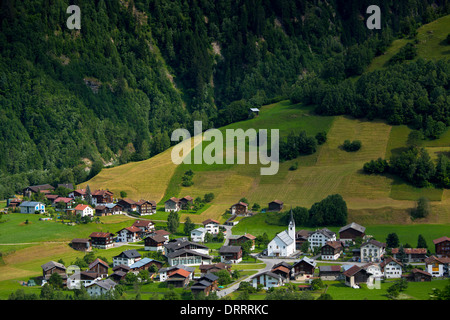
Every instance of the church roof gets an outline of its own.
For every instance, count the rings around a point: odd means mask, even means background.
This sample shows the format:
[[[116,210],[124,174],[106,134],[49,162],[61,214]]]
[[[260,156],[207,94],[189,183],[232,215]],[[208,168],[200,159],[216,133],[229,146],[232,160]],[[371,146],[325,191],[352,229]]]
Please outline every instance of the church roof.
[[[283,232],[278,233],[276,237],[277,237],[283,242],[287,245],[289,245],[293,243],[294,241],[293,237],[292,239],[291,237],[286,230],[282,231]]]

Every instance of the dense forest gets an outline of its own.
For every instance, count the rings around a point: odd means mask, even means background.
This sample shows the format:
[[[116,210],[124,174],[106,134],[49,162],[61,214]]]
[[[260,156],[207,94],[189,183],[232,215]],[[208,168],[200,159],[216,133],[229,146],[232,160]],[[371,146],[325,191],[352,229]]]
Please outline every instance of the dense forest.
[[[178,127],[193,129],[193,120],[202,120],[204,130],[246,118],[248,106],[258,106],[287,97],[304,100],[315,98],[297,89],[316,81],[327,85],[322,102],[335,98],[332,91],[357,92],[354,99],[359,99],[370,81],[383,81],[384,74],[368,75],[353,86],[346,78],[360,75],[373,57],[382,53],[395,37],[412,35],[417,27],[450,12],[450,3],[446,0],[375,1],[335,0],[330,1],[252,0],[94,0],[2,0],[0,10],[0,122],[0,145],[2,152],[0,159],[0,199],[10,195],[27,185],[64,182],[79,183],[95,175],[105,166],[146,159],[170,147],[170,133]],[[431,80],[439,82],[419,89],[427,91],[429,103],[448,104],[447,86],[442,83],[442,73],[448,74],[448,65],[421,63],[416,67],[434,71]],[[366,8],[374,4],[381,6],[382,30],[368,30],[365,24]],[[66,27],[67,7],[73,3],[81,8],[81,30],[71,30]],[[382,110],[381,100],[374,109],[360,107],[359,114],[377,115],[374,110]],[[390,115],[394,123],[402,123],[412,116],[396,113]],[[433,121],[447,123],[447,111],[443,110],[437,115],[431,115]],[[344,113],[348,111],[322,109],[321,113]],[[396,68],[409,68],[401,65],[393,66],[393,72],[404,72]],[[411,100],[399,95],[400,102]],[[422,118],[422,126],[429,120]],[[350,105],[361,105],[351,100]]]

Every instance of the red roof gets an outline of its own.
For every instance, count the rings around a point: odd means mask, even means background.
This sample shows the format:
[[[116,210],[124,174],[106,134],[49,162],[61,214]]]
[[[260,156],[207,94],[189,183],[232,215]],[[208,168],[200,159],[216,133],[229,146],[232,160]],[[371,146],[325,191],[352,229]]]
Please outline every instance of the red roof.
[[[139,232],[141,232],[141,229],[133,225],[133,226],[128,227],[121,230],[125,230],[124,229],[134,233]]]
[[[112,236],[114,234],[107,232],[106,233],[100,232],[95,232],[91,233],[89,237],[102,238],[104,238]]]
[[[179,275],[185,278],[189,277],[190,273],[189,271],[182,269],[177,269],[177,270],[173,272],[168,275],[170,277],[174,275]]]
[[[211,223],[221,224],[220,223],[220,222],[216,220],[212,219],[208,219],[202,222],[203,226],[204,225]]]
[[[443,236],[443,237],[433,240],[433,243],[436,244],[446,241],[450,241],[450,238],[446,236]]]
[[[153,225],[153,222],[149,220],[138,220],[133,223],[133,226],[140,227],[138,226],[146,227],[150,225]]]
[[[83,204],[78,204],[74,209],[74,210],[79,211],[85,211],[83,210],[90,206]]]
[[[404,248],[404,252],[407,254],[425,254],[427,253],[427,249],[425,248]],[[392,254],[397,254],[399,252],[399,248],[394,248],[391,250]]]
[[[54,202],[56,203],[61,202],[68,203],[73,201],[73,199],[71,198],[63,197],[59,197],[55,199]]]
[[[159,235],[163,235],[162,236],[171,234],[171,233],[165,230],[156,230],[155,233]]]

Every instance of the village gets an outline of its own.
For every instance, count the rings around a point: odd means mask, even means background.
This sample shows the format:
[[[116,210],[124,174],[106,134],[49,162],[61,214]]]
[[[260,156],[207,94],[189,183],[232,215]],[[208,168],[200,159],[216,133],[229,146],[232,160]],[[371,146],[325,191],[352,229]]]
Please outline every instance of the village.
[[[82,238],[73,238],[69,245],[72,249],[90,254],[94,251],[98,257],[83,270],[76,266],[69,266],[57,261],[49,261],[41,266],[43,276],[25,281],[23,285],[39,285],[44,286],[58,278],[66,289],[84,288],[90,297],[102,298],[114,291],[116,286],[133,276],[138,281],[145,277],[157,282],[166,282],[168,288],[182,288],[190,292],[192,297],[203,297],[214,296],[222,298],[244,287],[268,291],[292,285],[298,290],[305,292],[325,287],[328,281],[339,281],[351,290],[357,290],[364,286],[376,289],[379,281],[396,280],[411,282],[428,282],[438,279],[449,278],[450,248],[450,238],[445,235],[433,240],[434,253],[426,248],[393,247],[366,234],[366,228],[352,221],[335,232],[325,228],[313,230],[297,230],[291,208],[288,225],[272,239],[262,244],[254,235],[248,233],[238,235],[232,234],[233,227],[239,220],[235,217],[246,217],[254,214],[247,203],[240,201],[230,206],[231,217],[223,224],[213,219],[205,219],[200,227],[195,226],[186,237],[176,237],[164,228],[156,228],[154,222],[147,219],[157,212],[157,202],[150,200],[135,201],[127,198],[116,199],[110,190],[75,189],[71,184],[58,185],[57,190],[66,190],[67,196],[55,194],[55,188],[49,184],[27,187],[22,191],[26,200],[18,198],[8,199],[7,206],[9,212],[19,212],[25,214],[40,214],[42,220],[56,219],[56,215],[50,215],[47,204],[60,214],[71,212],[79,218],[92,220],[96,217],[115,215],[126,215],[135,219],[133,224],[114,232],[93,232]],[[164,202],[164,212],[177,212],[193,206],[194,199],[188,195],[182,198],[173,197]],[[134,249],[125,249],[109,263],[100,258],[102,251],[132,244]],[[249,274],[240,274],[242,264],[251,259],[263,262],[264,266]],[[282,201],[273,200],[267,204],[266,211],[279,212],[286,210]],[[218,239],[221,246],[214,250],[207,246],[211,239]]]

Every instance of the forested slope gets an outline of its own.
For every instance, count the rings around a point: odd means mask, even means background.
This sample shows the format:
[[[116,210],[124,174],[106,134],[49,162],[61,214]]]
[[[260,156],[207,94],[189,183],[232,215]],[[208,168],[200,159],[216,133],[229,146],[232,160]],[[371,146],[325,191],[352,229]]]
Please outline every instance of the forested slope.
[[[307,74],[316,74],[330,83],[337,83],[349,77],[361,74],[374,56],[381,54],[395,36],[412,36],[416,27],[449,12],[449,1],[416,0],[408,1],[293,1],[243,0],[239,1],[209,0],[194,1],[130,0],[67,1],[63,0],[4,0],[1,5],[0,62],[0,171],[0,199],[30,184],[66,182],[79,183],[98,173],[105,164],[119,164],[148,158],[168,148],[172,130],[179,127],[191,128],[194,120],[203,120],[203,129],[220,126],[246,118],[248,106],[259,106],[291,94],[292,85]],[[383,24],[381,30],[368,30],[365,25],[366,9],[371,4],[378,4],[382,10]],[[72,3],[81,8],[81,30],[69,30],[66,26],[67,8]]]

